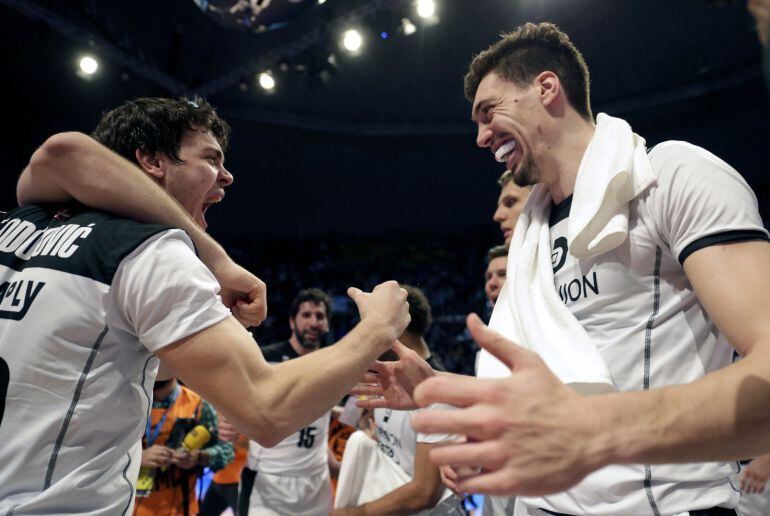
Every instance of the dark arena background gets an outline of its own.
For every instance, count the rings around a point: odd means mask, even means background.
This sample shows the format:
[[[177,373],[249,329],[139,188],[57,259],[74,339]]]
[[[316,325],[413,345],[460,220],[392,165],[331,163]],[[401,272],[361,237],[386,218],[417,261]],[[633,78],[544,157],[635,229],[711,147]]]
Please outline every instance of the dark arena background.
[[[208,212],[209,231],[241,263],[268,283],[269,318],[254,334],[264,344],[288,337],[288,304],[300,288],[320,287],[334,295],[333,333],[339,338],[355,321],[354,307],[343,294],[350,284],[368,289],[382,280],[395,279],[421,287],[433,306],[434,325],[427,339],[450,370],[470,372],[475,350],[463,334],[464,314],[486,311],[483,287],[484,256],[489,247],[503,242],[492,216],[500,189],[496,181],[503,168],[475,145],[475,131],[461,81],[472,55],[497,40],[499,34],[527,21],[552,21],[565,30],[582,51],[591,70],[593,110],[625,118],[650,146],[668,139],[685,140],[707,148],[738,169],[755,190],[766,227],[770,216],[770,111],[761,68],[762,50],[746,3],[699,0],[437,0],[434,13],[422,18],[411,0],[272,0],[257,14],[231,12],[231,2],[180,0],[0,0],[3,128],[1,210],[15,207],[15,180],[36,148],[50,135],[62,131],[90,132],[103,112],[133,97],[200,95],[208,99],[234,128],[226,165],[236,178],[224,202]],[[359,30],[361,49],[350,53],[341,44],[344,32]]]

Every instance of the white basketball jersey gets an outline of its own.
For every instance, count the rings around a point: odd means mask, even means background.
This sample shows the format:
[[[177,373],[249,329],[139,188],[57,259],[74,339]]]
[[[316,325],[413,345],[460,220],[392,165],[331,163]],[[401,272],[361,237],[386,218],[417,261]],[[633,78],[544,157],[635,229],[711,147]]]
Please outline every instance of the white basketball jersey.
[[[383,453],[399,466],[411,478],[414,474],[414,462],[417,442],[433,444],[451,440],[453,436],[446,434],[425,434],[416,432],[411,423],[411,416],[423,410],[430,410],[434,408],[449,409],[448,405],[434,404],[429,407],[412,411],[402,411],[387,409],[374,409],[374,420],[376,427],[376,437],[379,449]]]
[[[153,352],[224,319],[229,313],[217,298],[218,284],[194,254],[189,238],[181,231],[138,223],[83,209],[60,211],[51,207],[26,206],[10,213],[0,221],[0,401],[0,494],[0,515],[81,514],[113,516],[131,512],[141,453],[140,441],[148,413],[158,361]]]
[[[731,363],[732,348],[702,308],[681,266],[689,255],[705,246],[734,241],[767,239],[752,190],[734,169],[703,149],[681,142],[667,142],[656,147],[648,154],[658,182],[630,204],[628,239],[616,249],[593,258],[578,260],[568,252],[567,227],[569,220],[570,199],[551,211],[551,237],[555,287],[563,301],[596,344],[619,391],[634,391],[692,382]],[[738,467],[733,462],[667,465],[615,465],[596,471],[566,493],[537,498],[521,498],[527,506],[568,514],[615,515],[652,515],[685,513],[690,510],[717,506],[734,507],[741,495],[729,480]]]
[[[249,455],[247,461],[247,466],[254,471],[267,473],[275,475],[296,477],[320,475],[328,468],[328,431],[330,419],[329,411],[311,424],[286,438],[273,448],[264,448],[254,441],[249,441]]]

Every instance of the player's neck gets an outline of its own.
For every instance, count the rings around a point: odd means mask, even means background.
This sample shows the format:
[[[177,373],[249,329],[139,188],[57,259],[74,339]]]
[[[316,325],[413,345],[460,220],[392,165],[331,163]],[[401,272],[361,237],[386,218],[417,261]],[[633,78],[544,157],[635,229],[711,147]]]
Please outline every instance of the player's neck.
[[[542,179],[549,189],[553,201],[556,205],[569,197],[574,191],[578,170],[583,157],[595,132],[595,124],[591,121],[585,120],[572,110],[569,110],[559,128],[559,132],[552,142],[552,146],[548,150],[544,160],[542,171]]]
[[[408,332],[404,332],[399,339],[400,342],[410,349],[416,352],[421,358],[426,359],[431,354],[427,344],[423,338],[424,337]]]

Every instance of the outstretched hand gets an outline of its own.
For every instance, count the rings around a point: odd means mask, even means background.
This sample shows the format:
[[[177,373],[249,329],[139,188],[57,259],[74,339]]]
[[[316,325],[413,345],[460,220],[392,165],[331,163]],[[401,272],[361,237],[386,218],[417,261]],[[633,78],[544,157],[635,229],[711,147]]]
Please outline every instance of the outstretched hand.
[[[413,398],[413,393],[416,386],[423,381],[437,374],[424,359],[398,341],[395,341],[392,348],[398,357],[397,361],[388,362],[376,361],[358,384],[351,389],[351,394],[367,396],[355,402],[358,407],[370,409],[379,408],[388,408],[396,410],[412,410],[418,408]]]
[[[211,271],[221,286],[220,294],[223,302],[231,311],[233,315],[244,327],[257,326],[263,322],[267,315],[267,305],[266,284],[257,277],[231,260]]]
[[[591,440],[595,435],[591,411],[583,406],[585,399],[557,379],[535,353],[520,347],[490,329],[475,315],[469,315],[468,327],[475,341],[504,363],[512,371],[512,376],[502,379],[486,379],[438,376],[427,380],[416,387],[413,399],[422,407],[435,403],[448,403],[462,410],[426,410],[412,417],[414,430],[424,433],[450,433],[467,436],[468,442],[438,446],[431,450],[431,459],[435,464],[468,467],[476,473],[459,475],[454,486],[456,490],[506,496],[516,494],[536,496],[563,491],[575,484],[591,471],[603,465],[597,455],[591,453]]]

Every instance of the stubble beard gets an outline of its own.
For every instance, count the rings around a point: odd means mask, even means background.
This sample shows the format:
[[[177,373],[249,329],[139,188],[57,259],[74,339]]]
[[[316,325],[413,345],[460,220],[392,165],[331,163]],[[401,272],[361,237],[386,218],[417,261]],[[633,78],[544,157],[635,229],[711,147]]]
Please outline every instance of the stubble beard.
[[[512,180],[518,187],[526,187],[533,186],[541,180],[541,171],[530,155],[528,153],[523,159],[523,160],[516,171],[514,171]]]
[[[304,349],[311,350],[315,350],[319,348],[325,337],[328,332],[319,332],[317,341],[310,341],[305,338],[305,332],[301,333],[295,330],[294,333],[296,338],[299,343]]]

